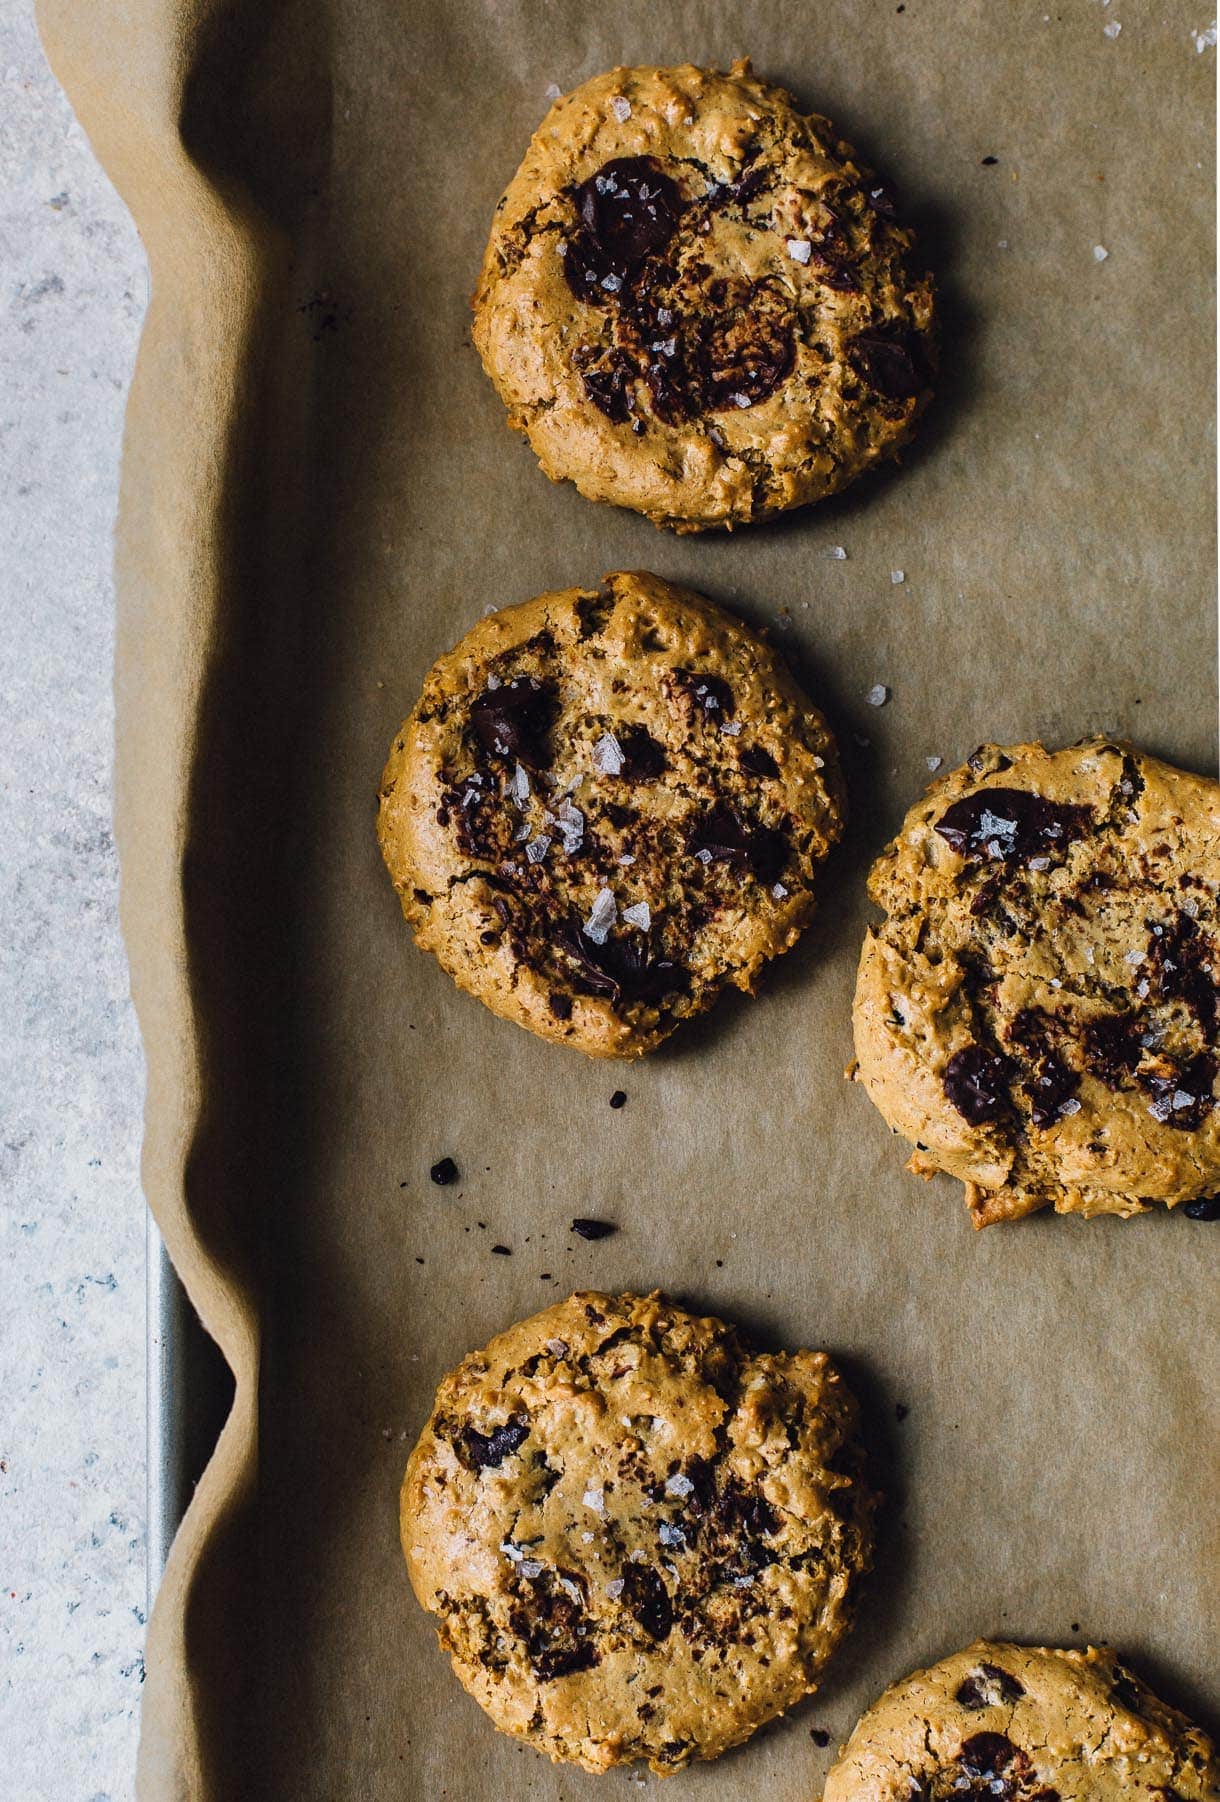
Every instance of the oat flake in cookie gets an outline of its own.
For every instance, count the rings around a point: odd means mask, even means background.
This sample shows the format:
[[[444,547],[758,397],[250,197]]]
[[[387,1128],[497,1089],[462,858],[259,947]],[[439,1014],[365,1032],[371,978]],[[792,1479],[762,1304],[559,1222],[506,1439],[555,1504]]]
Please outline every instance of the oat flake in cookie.
[[[416,1597],[439,1621],[439,1639],[462,1683],[499,1727],[552,1756],[596,1772],[645,1758],[661,1774],[726,1751],[809,1693],[849,1623],[853,1581],[869,1561],[873,1499],[861,1475],[856,1403],[822,1353],[763,1354],[718,1319],[693,1317],[659,1297],[581,1293],[511,1328],[445,1378],[406,1473],[401,1500],[402,1543]]]
[[[1157,1202],[1175,1207],[1220,1189],[1220,917],[1220,786],[1114,743],[1094,740],[1054,753],[1037,746],[983,747],[962,767],[931,786],[872,870],[868,889],[887,917],[866,939],[858,976],[854,1018],[859,1078],[889,1124],[917,1146],[909,1167],[923,1175],[944,1170],[962,1179],[976,1224],[981,1226],[1050,1206],[1063,1213],[1132,1215]]]
[[[1220,1774],[1214,1748],[1202,1732],[1158,1699],[1106,1649],[1058,1650],[980,1641],[965,1651],[892,1686],[861,1719],[826,1782],[823,1802],[1216,1802]]]
[[[801,115],[788,93],[760,81],[742,61],[727,74],[692,67],[615,69],[554,102],[498,208],[474,300],[476,346],[516,428],[523,431],[551,479],[571,479],[585,496],[635,509],[682,532],[748,523],[835,493],[904,443],[930,396],[933,306],[930,279],[912,271],[912,236],[897,222],[894,198],[822,117]]]
[[[651,1048],[730,985],[749,989],[765,961],[790,947],[813,914],[815,870],[842,829],[842,793],[834,747],[825,723],[770,648],[746,627],[699,597],[643,573],[619,573],[597,590],[566,589],[484,618],[429,674],[419,704],[395,738],[382,783],[378,829],[383,854],[418,944],[487,1006],[542,1036],[596,1056],[635,1057]]]

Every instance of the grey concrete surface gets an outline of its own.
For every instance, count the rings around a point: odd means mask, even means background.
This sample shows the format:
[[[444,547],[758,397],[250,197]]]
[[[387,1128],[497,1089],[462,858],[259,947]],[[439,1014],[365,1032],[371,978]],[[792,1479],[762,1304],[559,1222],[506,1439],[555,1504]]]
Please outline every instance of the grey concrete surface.
[[[0,0],[0,828],[0,1793],[11,1802],[117,1802],[132,1795],[145,1611],[145,1220],[137,1170],[143,1071],[116,917],[117,873],[110,818],[113,606],[110,561],[124,402],[144,307],[147,277],[139,240],[46,65],[25,0]]]

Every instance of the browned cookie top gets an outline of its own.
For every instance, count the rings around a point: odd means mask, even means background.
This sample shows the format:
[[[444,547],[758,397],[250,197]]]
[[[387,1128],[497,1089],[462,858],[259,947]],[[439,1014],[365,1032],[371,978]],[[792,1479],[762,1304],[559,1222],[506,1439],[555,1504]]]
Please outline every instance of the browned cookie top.
[[[1202,1732],[1164,1704],[1105,1648],[1062,1650],[982,1642],[892,1686],[860,1721],[826,1782],[823,1802],[1217,1802],[1220,1771],[1212,1744]]]
[[[1205,1206],[1220,1182],[1220,786],[1120,746],[1096,739],[1053,754],[1036,745],[984,748],[929,790],[871,872],[870,892],[887,917],[866,939],[854,1008],[859,1076],[887,1120],[917,1145],[911,1168],[957,1174],[979,1225],[1051,1205],[1064,1212],[1133,1214],[1154,1201]]]
[[[824,722],[769,647],[747,628],[700,597],[639,572],[610,575],[601,590],[564,590],[485,618],[429,675],[420,702],[395,739],[383,781],[379,825],[382,850],[418,943],[488,1006],[540,1034],[596,1055],[632,1057],[652,1047],[730,984],[748,989],[765,960],[790,946],[813,913],[815,869],[841,830],[841,789],[833,744]]]
[[[644,1758],[661,1773],[720,1754],[809,1692],[849,1622],[852,1581],[868,1562],[873,1499],[862,1478],[855,1403],[828,1359],[819,1353],[766,1354],[752,1349],[724,1322],[690,1315],[662,1298],[584,1293],[513,1327],[446,1377],[406,1473],[402,1494],[402,1538],[412,1583],[463,1683],[500,1728],[594,1772]]]
[[[894,197],[821,117],[800,115],[788,93],[755,79],[742,61],[728,75],[692,67],[615,69],[557,101],[539,128],[496,214],[475,300],[475,342],[516,426],[525,432],[549,476],[572,479],[589,498],[610,500],[686,530],[751,521],[831,493],[903,442],[930,394],[931,283],[909,270],[910,235],[897,223]]]

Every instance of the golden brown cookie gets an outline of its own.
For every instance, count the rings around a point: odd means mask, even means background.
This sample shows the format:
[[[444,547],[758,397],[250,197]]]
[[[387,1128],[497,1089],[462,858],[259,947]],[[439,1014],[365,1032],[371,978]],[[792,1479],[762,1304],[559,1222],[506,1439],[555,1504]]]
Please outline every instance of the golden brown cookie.
[[[842,829],[842,788],[829,729],[772,650],[748,628],[698,596],[641,572],[609,575],[600,590],[566,589],[484,618],[429,674],[419,703],[396,737],[383,778],[378,827],[382,852],[416,938],[468,992],[539,1035],[596,1056],[637,1057],[730,986],[749,989],[765,961],[790,947],[814,912],[814,870]]]
[[[909,1167],[923,1175],[945,1170],[962,1179],[976,1224],[983,1225],[1052,1205],[1059,1212],[1132,1215],[1155,1203],[1188,1204],[1203,1217],[1220,1182],[1220,1113],[1215,1102],[1220,1055],[1220,785],[1099,738],[1053,753],[1039,746],[984,747],[928,790],[873,868],[868,889],[887,917],[867,938],[859,968],[854,1015],[858,1076],[890,1126],[917,1145]]]
[[[1181,1715],[1161,1702],[1106,1649],[1058,1650],[980,1641],[966,1650],[891,1687],[861,1719],[827,1780],[823,1802],[1218,1802],[1220,1770],[1211,1741]]]
[[[552,480],[571,479],[584,496],[629,507],[683,532],[752,522],[835,493],[904,443],[930,396],[933,303],[930,279],[911,270],[912,236],[897,223],[894,198],[821,116],[800,114],[790,94],[755,78],[744,60],[727,74],[695,68],[619,68],[589,81],[551,106],[498,208],[474,299],[474,342],[509,414]]]
[[[439,1621],[439,1639],[459,1679],[499,1727],[552,1756],[597,1772],[644,1758],[662,1774],[720,1754],[810,1693],[849,1622],[853,1581],[869,1560],[873,1498],[862,1478],[855,1401],[823,1353],[757,1353],[720,1320],[694,1317],[660,1298],[581,1293],[511,1328],[445,1378],[406,1473],[401,1498],[402,1543],[416,1597]]]

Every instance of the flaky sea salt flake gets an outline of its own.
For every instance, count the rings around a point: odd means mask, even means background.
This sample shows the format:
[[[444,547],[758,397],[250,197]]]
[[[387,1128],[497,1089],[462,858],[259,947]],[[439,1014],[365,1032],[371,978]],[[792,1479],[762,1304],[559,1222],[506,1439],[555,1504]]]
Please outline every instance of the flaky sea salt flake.
[[[1122,28],[1121,24],[1116,20],[1110,20],[1103,27],[1104,36],[1112,40],[1117,39],[1121,32]]]
[[[604,1509],[604,1492],[602,1488],[597,1486],[590,1486],[584,1493],[582,1499],[584,1505],[596,1513],[602,1513]]]
[[[605,775],[616,776],[622,773],[626,761],[620,744],[612,733],[607,732],[593,745],[592,760],[595,768]]]
[[[885,685],[878,683],[869,690],[865,698],[869,705],[878,708],[885,705],[890,697],[890,691]]]
[[[521,762],[516,762],[510,784],[510,792],[515,803],[518,807],[524,809],[528,804],[531,793],[530,779],[527,772]]]
[[[808,240],[793,238],[788,238],[786,242],[787,252],[791,260],[806,266],[810,260],[812,252],[812,244]]]
[[[694,1485],[690,1478],[678,1471],[667,1478],[665,1485],[665,1494],[672,1498],[683,1498],[693,1493]]]
[[[526,851],[527,861],[531,864],[538,864],[544,860],[552,842],[550,835],[541,834],[528,841],[526,845]]]
[[[789,891],[786,886],[780,882],[776,882],[773,886],[771,891],[773,898],[778,900],[788,897]]]
[[[621,915],[623,922],[646,932],[650,930],[651,924],[651,916],[649,904],[645,902],[638,902],[624,909]]]
[[[1193,39],[1197,54],[1202,54],[1209,48],[1216,47],[1218,39],[1218,24],[1214,21],[1211,25],[1201,32],[1192,32]]]
[[[1108,259],[1109,252],[1103,245],[1095,245],[1093,248],[1093,256],[1096,262],[1101,263]]]
[[[844,546],[836,545],[829,548],[828,555],[834,560],[842,561],[847,559],[848,554]]]
[[[594,943],[600,945],[605,943],[617,916],[617,903],[610,888],[602,887],[594,900],[589,917],[584,923],[581,931]]]
[[[554,824],[562,839],[564,853],[571,855],[578,851],[583,841],[585,822],[584,814],[565,795],[552,816],[548,816],[549,822]]]
[[[890,576],[892,585],[902,585],[905,581],[905,572],[901,569],[892,569]]]
[[[558,84],[553,82],[549,83],[544,91],[544,97],[552,101],[561,97],[562,91]]]
[[[934,773],[942,766],[943,760],[941,756],[937,755],[930,755],[925,758],[926,766],[930,772]]]
[[[615,95],[610,102],[611,110],[618,122],[623,123],[631,117],[632,109],[628,100],[623,95]]]

